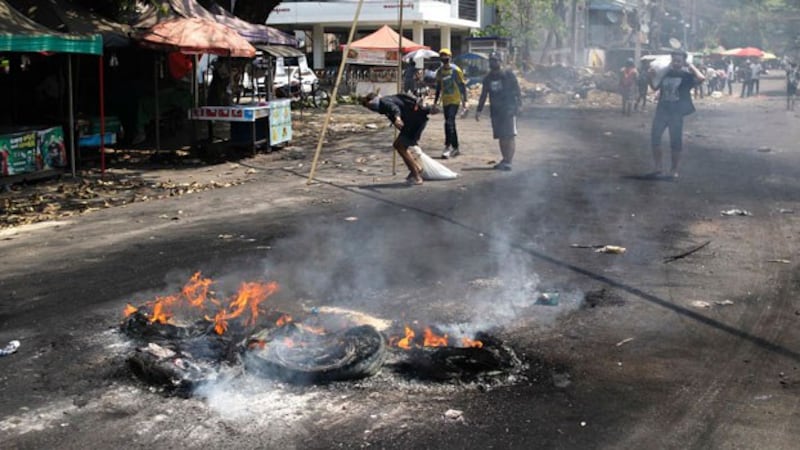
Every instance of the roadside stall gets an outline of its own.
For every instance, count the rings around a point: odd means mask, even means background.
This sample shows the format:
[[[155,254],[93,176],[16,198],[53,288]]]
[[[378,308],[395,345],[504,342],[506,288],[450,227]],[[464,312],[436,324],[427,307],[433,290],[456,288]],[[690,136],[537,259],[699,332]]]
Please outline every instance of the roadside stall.
[[[48,28],[62,32],[84,34],[101,34],[104,49],[112,53],[98,59],[99,66],[96,79],[92,73],[78,77],[78,84],[75,89],[78,94],[76,129],[78,151],[75,158],[82,160],[82,149],[100,149],[101,172],[105,171],[105,145],[115,145],[124,132],[117,116],[106,117],[104,109],[107,86],[104,65],[116,67],[116,51],[130,46],[129,34],[133,31],[129,26],[114,22],[75,5],[68,0],[8,0],[16,9],[35,22]],[[92,97],[85,95],[89,90],[93,91],[98,84],[100,99],[96,102]],[[82,66],[88,61],[77,57],[75,71],[80,75]],[[92,66],[96,63],[91,61]]]
[[[178,52],[189,55],[210,54],[232,58],[254,58],[256,49],[232,29],[221,24],[200,18],[175,18],[160,22],[144,32],[137,34],[136,38],[144,45],[152,48]],[[276,145],[288,141],[291,137],[291,117],[288,100],[255,103],[232,106],[200,106],[195,96],[195,106],[189,111],[188,118],[194,121],[222,121],[231,123],[231,142],[235,144],[247,144],[255,150],[259,144]],[[156,137],[158,146],[159,135],[157,132]]]
[[[66,93],[60,88],[59,73],[42,74],[42,81],[35,93],[27,92],[37,98],[61,100],[66,95],[67,122],[69,130],[75,130],[72,59],[72,54],[84,54],[102,57],[102,40],[99,34],[66,34],[53,31],[29,19],[9,5],[5,0],[0,0],[0,54],[10,54],[3,64],[3,74],[9,78],[2,81],[11,85],[3,88],[6,92],[5,104],[13,106],[10,116],[6,116],[0,131],[0,176],[9,178],[0,180],[3,184],[15,182],[14,176],[29,177],[33,174],[50,170],[61,170],[71,161],[72,174],[75,175],[75,140],[71,133],[67,135],[66,146],[61,117],[57,112],[55,119],[41,119],[47,115],[34,113],[23,118],[24,122],[14,115],[17,106],[25,103],[24,98],[29,98],[25,106],[30,109],[32,103],[29,97],[23,97],[15,85],[32,77],[17,76],[16,70],[33,72],[36,68],[32,61],[52,61],[53,56],[45,56],[54,53],[66,54]],[[9,61],[12,57],[21,64],[12,66]],[[68,147],[70,158],[66,157]]]
[[[357,81],[355,95],[362,95],[379,90],[383,95],[389,95],[397,93],[398,83],[398,63],[400,59],[399,50],[406,53],[421,49],[428,49],[429,47],[415,43],[403,36],[400,42],[400,35],[386,24],[377,31],[359,40],[352,42],[345,61],[350,64],[370,66],[368,74],[366,79]]]

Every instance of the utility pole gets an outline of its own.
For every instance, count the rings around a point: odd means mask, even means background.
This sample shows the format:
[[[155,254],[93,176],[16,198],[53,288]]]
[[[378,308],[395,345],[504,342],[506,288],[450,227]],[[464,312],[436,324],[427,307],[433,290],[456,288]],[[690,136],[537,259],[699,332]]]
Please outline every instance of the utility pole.
[[[573,66],[578,66],[578,39],[579,33],[578,10],[578,2],[581,0],[573,0],[571,7],[572,42],[571,49],[571,58]]]
[[[634,59],[635,63],[638,67],[641,61],[643,24],[645,23],[645,6],[643,0],[637,0],[637,25],[635,28],[635,36]]]

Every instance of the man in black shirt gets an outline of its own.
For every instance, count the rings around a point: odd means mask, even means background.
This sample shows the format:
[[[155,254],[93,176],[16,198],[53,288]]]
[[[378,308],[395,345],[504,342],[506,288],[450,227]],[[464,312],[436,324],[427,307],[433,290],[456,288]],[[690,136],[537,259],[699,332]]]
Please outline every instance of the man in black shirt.
[[[494,52],[489,56],[490,71],[483,80],[482,91],[476,113],[476,121],[479,120],[488,95],[490,99],[490,109],[493,133],[494,138],[499,140],[499,144],[502,157],[502,161],[493,167],[498,170],[510,171],[512,162],[515,152],[516,118],[521,102],[521,94],[516,76],[509,70],[502,70],[500,54]]]
[[[386,116],[393,125],[399,130],[399,134],[393,145],[403,160],[410,172],[406,180],[411,185],[421,185],[423,181],[421,170],[408,151],[409,147],[416,146],[427,123],[429,114],[434,114],[439,111],[433,106],[425,106],[420,104],[416,98],[406,94],[400,94],[382,97],[377,93],[370,93],[362,99],[362,105],[373,111]]]
[[[662,161],[661,140],[665,130],[669,129],[671,153],[671,169],[670,173],[673,178],[678,178],[678,165],[682,149],[682,136],[684,117],[695,111],[691,96],[692,89],[704,81],[705,77],[695,66],[686,62],[686,52],[676,51],[671,54],[671,66],[656,85],[655,80],[655,71],[651,69],[651,86],[653,90],[659,91],[659,99],[651,130],[651,143],[655,166],[655,175],[661,175]]]

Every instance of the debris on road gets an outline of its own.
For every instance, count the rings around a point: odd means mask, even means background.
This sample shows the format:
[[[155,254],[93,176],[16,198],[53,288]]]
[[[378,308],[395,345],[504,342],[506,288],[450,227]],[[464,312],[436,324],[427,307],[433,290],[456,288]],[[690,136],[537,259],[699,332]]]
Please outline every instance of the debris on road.
[[[16,352],[19,348],[21,344],[20,341],[16,340],[11,340],[4,348],[0,349],[0,356],[5,356],[10,355]]]
[[[554,306],[558,306],[560,299],[560,294],[557,292],[543,292],[538,295],[535,301],[534,305]]]
[[[624,247],[613,245],[606,245],[594,251],[597,253],[612,254],[623,254],[628,250]]]
[[[620,347],[625,344],[634,340],[636,338],[631,337],[622,340],[615,344],[616,347]]]
[[[672,262],[686,257],[704,248],[712,242],[709,240],[689,250],[676,255],[664,258],[664,263]]]
[[[777,211],[781,214],[794,214],[794,210],[790,209],[786,209],[782,208]]]
[[[570,246],[571,248],[588,249],[598,249],[603,247],[606,245],[600,244],[593,244],[595,245],[589,244],[588,245],[582,244],[571,244]]]
[[[701,308],[706,309],[711,308],[712,304],[706,301],[695,300],[690,303],[690,305],[697,308]]]
[[[771,259],[766,261],[766,262],[771,263],[790,264],[791,264],[791,261],[787,259]]]
[[[729,209],[731,210],[727,210],[721,211],[721,215],[726,216],[753,216],[751,215],[753,214],[746,210],[740,209]]]
[[[730,306],[734,305],[734,302],[730,300],[724,300],[720,301],[715,301],[714,304],[720,306]]]
[[[765,153],[771,152],[773,150],[769,147],[763,146],[757,149],[758,152]]]
[[[379,127],[375,124],[373,123],[369,123],[365,125],[365,128],[373,130],[377,129]]]
[[[463,413],[463,411],[454,409],[448,409],[444,414],[444,418],[452,421],[463,422],[464,422]]]
[[[565,373],[553,373],[552,378],[554,386],[561,389],[568,387],[572,383],[571,378],[569,373],[563,372]]]
[[[350,216],[343,219],[346,221],[353,222],[358,220],[358,217],[354,216]]]

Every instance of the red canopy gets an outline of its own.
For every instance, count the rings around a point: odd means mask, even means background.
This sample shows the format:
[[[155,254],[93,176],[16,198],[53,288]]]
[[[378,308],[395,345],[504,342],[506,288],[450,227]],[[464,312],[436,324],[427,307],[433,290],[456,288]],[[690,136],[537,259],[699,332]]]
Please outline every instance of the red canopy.
[[[763,51],[757,48],[751,47],[747,47],[739,50],[734,53],[733,52],[733,56],[746,57],[756,57],[760,58],[764,55]]]
[[[399,34],[392,29],[387,25],[385,25],[373,33],[361,39],[351,43],[351,48],[365,50],[382,50],[389,51],[398,49],[398,42]],[[404,37],[402,39],[402,53],[406,53],[412,51],[420,49],[428,49],[429,47],[418,44]],[[341,45],[343,50],[345,45]]]
[[[198,54],[205,53],[226,56],[251,58],[255,56],[256,49],[234,30],[216,22],[199,18],[173,18],[158,23],[136,36],[146,45],[173,50],[188,54]]]

